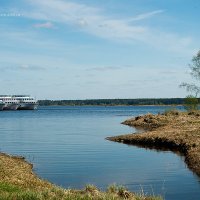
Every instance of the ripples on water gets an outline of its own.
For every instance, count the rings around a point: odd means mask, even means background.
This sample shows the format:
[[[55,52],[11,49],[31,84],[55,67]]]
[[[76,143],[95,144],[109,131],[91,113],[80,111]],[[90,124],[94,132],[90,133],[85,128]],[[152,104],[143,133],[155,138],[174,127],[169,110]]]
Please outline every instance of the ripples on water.
[[[145,149],[112,142],[105,140],[105,137],[134,132],[134,129],[120,124],[124,120],[131,117],[149,112],[154,113],[163,112],[167,107],[150,106],[124,107],[65,107],[41,107],[35,111],[30,111],[0,112],[0,151],[25,156],[28,160],[34,164],[34,170],[39,176],[59,185],[72,188],[82,188],[86,183],[94,184],[103,189],[108,185],[114,183],[125,185],[129,190],[136,191],[144,190],[145,193],[152,194],[162,194],[167,200],[188,199],[200,199],[200,189],[199,178],[186,168],[183,158],[168,151],[163,152],[159,151]]]

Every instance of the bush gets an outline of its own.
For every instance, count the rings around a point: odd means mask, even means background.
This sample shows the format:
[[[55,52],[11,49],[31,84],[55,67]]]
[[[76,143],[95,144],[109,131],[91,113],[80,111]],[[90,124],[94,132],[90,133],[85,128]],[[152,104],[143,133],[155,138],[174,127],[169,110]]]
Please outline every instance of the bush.
[[[187,111],[194,111],[198,110],[198,99],[195,97],[191,95],[190,95],[185,98],[184,107]]]

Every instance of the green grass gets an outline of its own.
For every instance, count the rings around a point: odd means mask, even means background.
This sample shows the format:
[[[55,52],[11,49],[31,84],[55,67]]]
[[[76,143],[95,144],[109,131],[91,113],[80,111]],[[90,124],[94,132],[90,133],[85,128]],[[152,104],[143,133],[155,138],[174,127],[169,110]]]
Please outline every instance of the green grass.
[[[0,195],[2,191],[3,192],[7,192],[10,193],[19,192],[21,189],[19,187],[6,183],[0,183]]]
[[[50,189],[42,191],[37,191],[26,189],[21,188],[17,186],[7,183],[0,183],[0,200],[122,200],[126,199],[135,200],[162,200],[162,198],[161,197],[157,197],[151,196],[147,197],[141,193],[142,194],[134,194],[128,191],[125,187],[121,186],[113,185],[109,186],[106,192],[103,192],[99,191],[97,187],[92,185],[87,185],[84,190],[71,190],[69,189],[65,190],[56,186]]]

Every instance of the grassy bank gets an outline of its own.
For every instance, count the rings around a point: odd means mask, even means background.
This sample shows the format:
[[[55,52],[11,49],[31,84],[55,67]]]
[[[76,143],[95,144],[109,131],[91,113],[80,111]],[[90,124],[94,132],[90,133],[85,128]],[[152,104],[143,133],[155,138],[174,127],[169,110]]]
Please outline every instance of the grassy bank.
[[[24,158],[12,156],[0,153],[0,200],[46,200],[94,200],[120,200],[124,199],[135,200],[161,200],[161,197],[145,196],[143,193],[139,194],[132,193],[128,191],[123,187],[114,185],[109,186],[106,192],[101,191],[96,187],[91,185],[87,185],[83,190],[70,189],[66,189],[59,187],[37,177],[35,173],[33,173],[32,169],[32,165],[24,160]]]
[[[123,124],[135,127],[142,128],[147,131],[141,134],[132,134],[124,135],[113,137],[108,137],[107,139],[112,141],[125,143],[128,144],[138,145],[143,147],[159,149],[166,149],[174,151],[178,151],[185,156],[185,161],[190,169],[200,176],[200,112],[192,112],[186,113],[175,111],[170,111],[163,114],[154,115],[150,114],[145,115],[136,117],[125,121]]]

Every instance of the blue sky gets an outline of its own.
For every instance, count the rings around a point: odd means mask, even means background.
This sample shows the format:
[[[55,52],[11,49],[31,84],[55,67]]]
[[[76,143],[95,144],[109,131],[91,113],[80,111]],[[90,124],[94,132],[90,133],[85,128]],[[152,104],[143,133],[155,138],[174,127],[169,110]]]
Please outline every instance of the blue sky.
[[[200,28],[199,24],[200,14],[200,0],[97,0],[0,0],[0,74],[1,94],[30,94],[40,99],[83,99],[106,98],[152,98],[175,97],[183,97],[187,95],[184,89],[179,88],[180,82],[192,82],[188,69],[188,64],[200,48]]]

